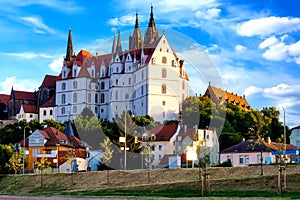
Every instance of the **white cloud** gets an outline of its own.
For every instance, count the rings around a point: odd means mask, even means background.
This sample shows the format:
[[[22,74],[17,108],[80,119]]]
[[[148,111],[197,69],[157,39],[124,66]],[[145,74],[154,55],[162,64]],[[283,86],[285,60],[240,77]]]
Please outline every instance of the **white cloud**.
[[[53,59],[51,63],[48,65],[50,69],[54,71],[55,72],[60,73],[61,71],[61,70],[63,63],[63,55],[59,55],[54,59]]]
[[[248,87],[244,90],[244,94],[247,96],[248,96],[255,94],[260,93],[264,90],[261,88],[259,88],[254,86],[250,86]]]
[[[262,49],[266,48],[279,42],[279,40],[274,36],[272,36],[268,38],[264,40],[264,41],[259,44],[259,48]]]
[[[16,53],[0,52],[0,54],[8,56],[17,57],[24,59],[32,59],[40,57],[43,58],[50,59],[52,56],[46,54],[40,53],[39,54],[32,52],[28,52]]]
[[[34,32],[39,34],[43,34],[47,33],[54,34],[55,32],[55,31],[46,25],[44,23],[40,18],[36,17],[20,17],[19,19],[29,26],[33,27]]]
[[[115,26],[131,26],[135,25],[136,17],[137,16],[130,14],[132,15],[125,15],[120,17],[112,18],[114,19],[109,19],[107,23],[110,25]],[[143,21],[144,21],[144,17],[141,15],[138,16],[139,20],[139,23]]]
[[[299,41],[295,43],[290,45],[288,51],[291,56],[300,56],[300,39]]]
[[[289,55],[288,57],[288,52],[289,46],[281,42],[270,46],[263,54],[263,57],[268,60],[275,61],[288,61]]]
[[[28,91],[34,91],[34,89],[38,89],[39,85],[40,84],[36,82],[32,79],[17,79],[17,77],[15,76],[10,76],[12,77],[7,77],[4,81],[0,83],[0,93],[6,94],[10,94],[12,86],[15,90]]]
[[[236,45],[235,47],[235,51],[238,52],[244,52],[246,48],[245,46],[241,45]]]
[[[221,14],[221,9],[214,8],[210,8],[212,9],[209,9],[205,11],[199,10],[195,12],[195,16],[198,18],[206,19],[207,20],[219,17],[220,12]]]
[[[289,33],[295,31],[300,30],[300,18],[296,18],[280,17],[270,16],[272,17],[266,17],[255,19],[250,20],[237,25],[237,32],[239,35],[251,37],[252,36],[266,36],[274,34],[282,34]]]

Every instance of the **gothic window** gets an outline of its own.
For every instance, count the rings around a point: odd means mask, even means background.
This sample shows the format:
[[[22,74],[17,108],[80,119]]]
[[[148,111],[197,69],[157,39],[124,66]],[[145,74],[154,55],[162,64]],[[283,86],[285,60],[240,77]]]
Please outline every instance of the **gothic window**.
[[[66,98],[65,94],[62,94],[61,99],[61,104],[65,104],[66,102]]]
[[[63,71],[63,78],[66,78],[66,71]]]
[[[142,80],[144,80],[144,71],[142,71]]]
[[[164,55],[162,58],[162,64],[167,64],[167,59]]]
[[[50,115],[53,115],[53,110],[51,109],[50,111]]]
[[[66,90],[66,83],[64,81],[62,84],[62,90]]]
[[[77,81],[73,81],[73,89],[77,89]]]
[[[115,91],[115,100],[118,100],[118,91]]]
[[[91,93],[88,93],[88,102],[91,103]]]
[[[144,93],[144,87],[142,85],[141,90],[141,95],[145,94]]]
[[[162,86],[162,94],[166,94],[166,85],[164,83]]]
[[[65,107],[62,107],[61,110],[61,114],[65,114]]]
[[[75,106],[73,106],[73,113],[77,113],[77,107]]]
[[[118,79],[116,79],[116,86],[118,86]]]
[[[98,108],[99,107],[95,106],[95,113],[98,113]]]
[[[100,103],[105,103],[105,97],[104,93],[101,93],[100,96]]]
[[[164,68],[162,70],[162,78],[167,78],[167,70],[168,69]]]
[[[46,114],[46,110],[44,110],[43,113],[44,117]]]
[[[95,97],[95,102],[97,105],[98,101],[98,94],[96,92]]]
[[[129,99],[129,94],[127,92],[125,95],[125,99]]]
[[[105,89],[105,83],[103,82],[101,82],[101,90]]]
[[[128,84],[131,85],[131,78],[128,79]]]
[[[77,93],[73,93],[73,103],[77,103]]]

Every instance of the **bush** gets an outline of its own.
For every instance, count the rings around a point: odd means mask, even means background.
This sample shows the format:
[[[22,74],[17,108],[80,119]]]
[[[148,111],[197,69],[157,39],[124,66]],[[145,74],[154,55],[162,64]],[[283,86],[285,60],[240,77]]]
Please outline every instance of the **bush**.
[[[218,166],[220,167],[232,167],[232,164],[230,160],[226,160],[228,161],[225,161]]]

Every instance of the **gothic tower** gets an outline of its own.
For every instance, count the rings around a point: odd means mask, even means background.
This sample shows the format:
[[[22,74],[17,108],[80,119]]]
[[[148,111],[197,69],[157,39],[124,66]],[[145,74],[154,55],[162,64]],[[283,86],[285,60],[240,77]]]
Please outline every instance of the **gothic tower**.
[[[147,47],[149,46],[159,38],[159,35],[155,25],[153,14],[153,7],[151,4],[151,9],[150,18],[147,30],[146,31],[144,38],[144,46]]]
[[[75,56],[74,53],[72,39],[72,32],[70,28],[69,32],[67,46],[65,61],[72,61]]]
[[[142,45],[143,41],[139,26],[138,19],[138,13],[136,13],[136,17],[135,28],[133,33],[134,34],[129,36],[129,50],[135,49],[142,48]]]

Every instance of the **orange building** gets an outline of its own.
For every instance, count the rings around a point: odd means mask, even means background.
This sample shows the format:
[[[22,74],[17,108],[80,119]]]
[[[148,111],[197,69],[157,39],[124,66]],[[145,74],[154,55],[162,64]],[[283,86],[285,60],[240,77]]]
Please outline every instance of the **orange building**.
[[[68,135],[52,127],[48,127],[47,129],[43,130],[35,130],[31,135],[27,137],[25,141],[26,155],[26,161],[27,165],[25,170],[28,174],[28,172],[34,172],[34,163],[43,157],[46,157],[51,164],[51,169],[57,168],[58,172],[60,167],[66,160],[66,156],[69,152],[73,151],[74,157],[86,159],[86,143],[82,141],[76,137],[72,134]],[[24,141],[21,141],[19,145],[23,147]]]
[[[238,95],[231,92],[225,91],[219,88],[217,88],[209,84],[209,85],[204,95],[202,96],[205,96],[209,98],[216,104],[218,104],[224,102],[231,103],[240,107],[246,110],[246,111],[250,111],[251,109],[251,108],[247,101],[245,97],[245,95],[241,96]]]

